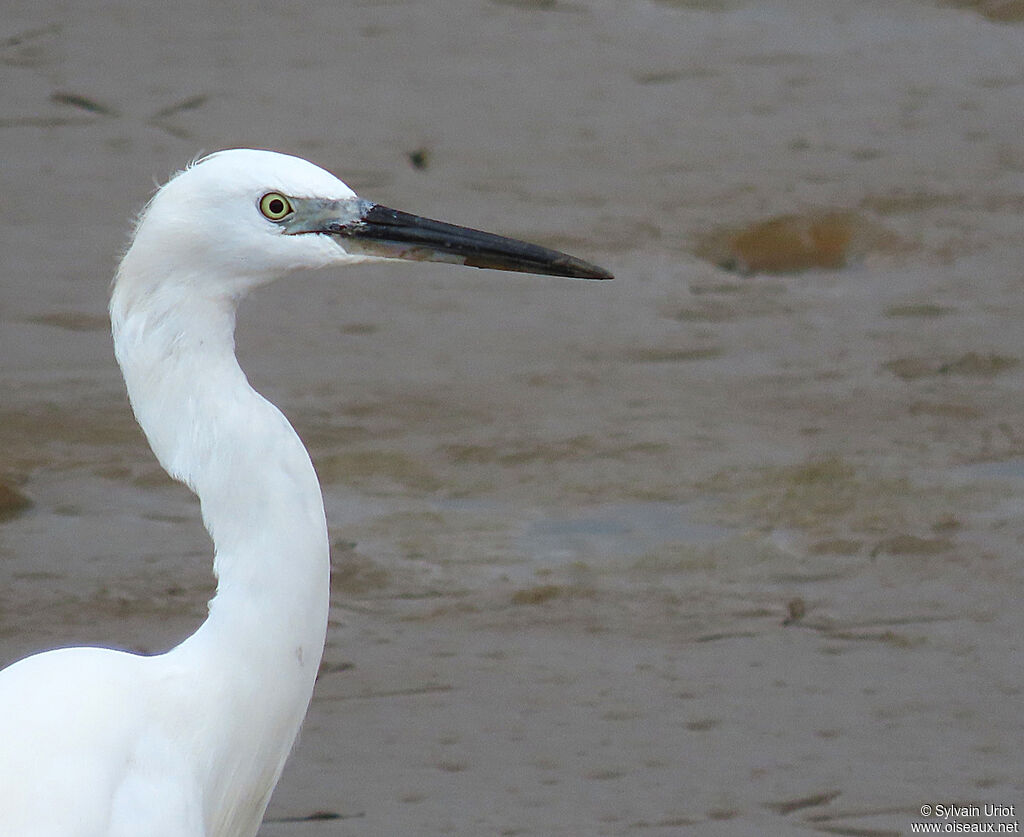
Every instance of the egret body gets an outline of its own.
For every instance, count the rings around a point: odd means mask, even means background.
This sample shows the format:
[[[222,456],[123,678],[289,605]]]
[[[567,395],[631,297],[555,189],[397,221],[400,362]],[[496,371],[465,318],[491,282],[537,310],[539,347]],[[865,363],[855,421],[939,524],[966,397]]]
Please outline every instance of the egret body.
[[[232,150],[208,156],[167,182],[144,210],[115,279],[110,308],[114,346],[134,412],[163,468],[198,494],[204,523],[214,543],[217,590],[206,620],[195,633],[165,654],[145,656],[101,648],[65,648],[25,658],[0,672],[0,835],[10,837],[254,837],[311,698],[325,639],[329,600],[329,552],[327,527],[318,480],[303,444],[280,411],[251,388],[234,355],[235,312],[239,300],[252,288],[299,270],[388,258],[441,261],[582,278],[611,278],[604,270],[555,251],[391,210],[358,198],[342,181],[306,160],[266,151]]]

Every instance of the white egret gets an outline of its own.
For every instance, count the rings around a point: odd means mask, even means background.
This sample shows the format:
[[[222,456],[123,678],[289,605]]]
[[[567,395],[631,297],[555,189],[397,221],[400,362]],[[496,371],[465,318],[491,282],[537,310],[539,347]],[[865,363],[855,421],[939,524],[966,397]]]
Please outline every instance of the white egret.
[[[114,346],[134,412],[163,468],[198,494],[205,525],[214,543],[217,590],[206,620],[195,633],[165,654],[144,656],[102,648],[65,648],[22,659],[0,673],[0,834],[4,837],[253,837],[307,709],[324,645],[329,601],[329,542],[320,488],[306,450],[284,416],[250,387],[234,356],[235,307],[246,291],[297,270],[389,258],[453,262],[488,268],[596,279],[612,278],[606,271],[556,251],[391,210],[360,198],[332,174],[302,159],[266,151],[235,149],[210,155],[171,179],[148,203],[117,273],[110,305]]]

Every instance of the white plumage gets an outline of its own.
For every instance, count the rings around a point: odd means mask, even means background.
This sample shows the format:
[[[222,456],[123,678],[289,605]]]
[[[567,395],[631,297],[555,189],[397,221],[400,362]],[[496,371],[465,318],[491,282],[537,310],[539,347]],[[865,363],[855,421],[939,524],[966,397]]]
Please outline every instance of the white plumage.
[[[283,415],[250,387],[233,354],[236,303],[249,289],[297,270],[390,257],[438,260],[586,278],[610,278],[604,271],[563,254],[395,212],[359,199],[340,179],[304,160],[267,151],[233,150],[207,157],[169,181],[146,207],[116,277],[110,308],[115,350],[135,414],[162,466],[199,495],[204,523],[214,542],[218,589],[204,624],[176,648],[151,658],[100,648],[64,648],[21,660],[0,673],[0,834],[4,837],[253,837],[309,704],[323,648],[329,603],[329,547],[320,488],[307,452]]]

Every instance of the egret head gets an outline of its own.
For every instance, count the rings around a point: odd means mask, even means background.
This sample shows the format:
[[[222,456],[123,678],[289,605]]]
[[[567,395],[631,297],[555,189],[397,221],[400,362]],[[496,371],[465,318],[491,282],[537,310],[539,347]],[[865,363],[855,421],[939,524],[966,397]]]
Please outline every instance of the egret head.
[[[570,256],[533,245],[392,210],[358,197],[348,186],[328,172],[300,158],[269,151],[235,149],[209,155],[177,175],[159,190],[142,214],[116,282],[138,284],[130,295],[147,295],[167,283],[205,296],[238,298],[250,288],[296,270],[380,259],[439,261],[504,270],[593,279],[612,278],[606,271]]]

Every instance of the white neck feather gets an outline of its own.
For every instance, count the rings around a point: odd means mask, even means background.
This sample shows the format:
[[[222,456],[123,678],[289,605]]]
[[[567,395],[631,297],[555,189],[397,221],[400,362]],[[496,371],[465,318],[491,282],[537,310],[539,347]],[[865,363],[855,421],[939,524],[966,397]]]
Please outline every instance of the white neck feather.
[[[203,297],[183,285],[140,296],[136,287],[118,280],[110,304],[115,348],[135,414],[162,466],[198,494],[204,522],[214,542],[218,586],[208,618],[199,631],[167,655],[169,661],[196,669],[198,702],[206,694],[209,705],[197,708],[197,748],[216,783],[208,803],[212,817],[225,822],[254,803],[260,816],[305,714],[323,649],[329,602],[329,551],[327,530],[319,484],[306,450],[283,415],[250,387],[234,356],[235,301]],[[235,799],[233,788],[249,786],[256,799]],[[211,728],[217,738],[211,751]]]

